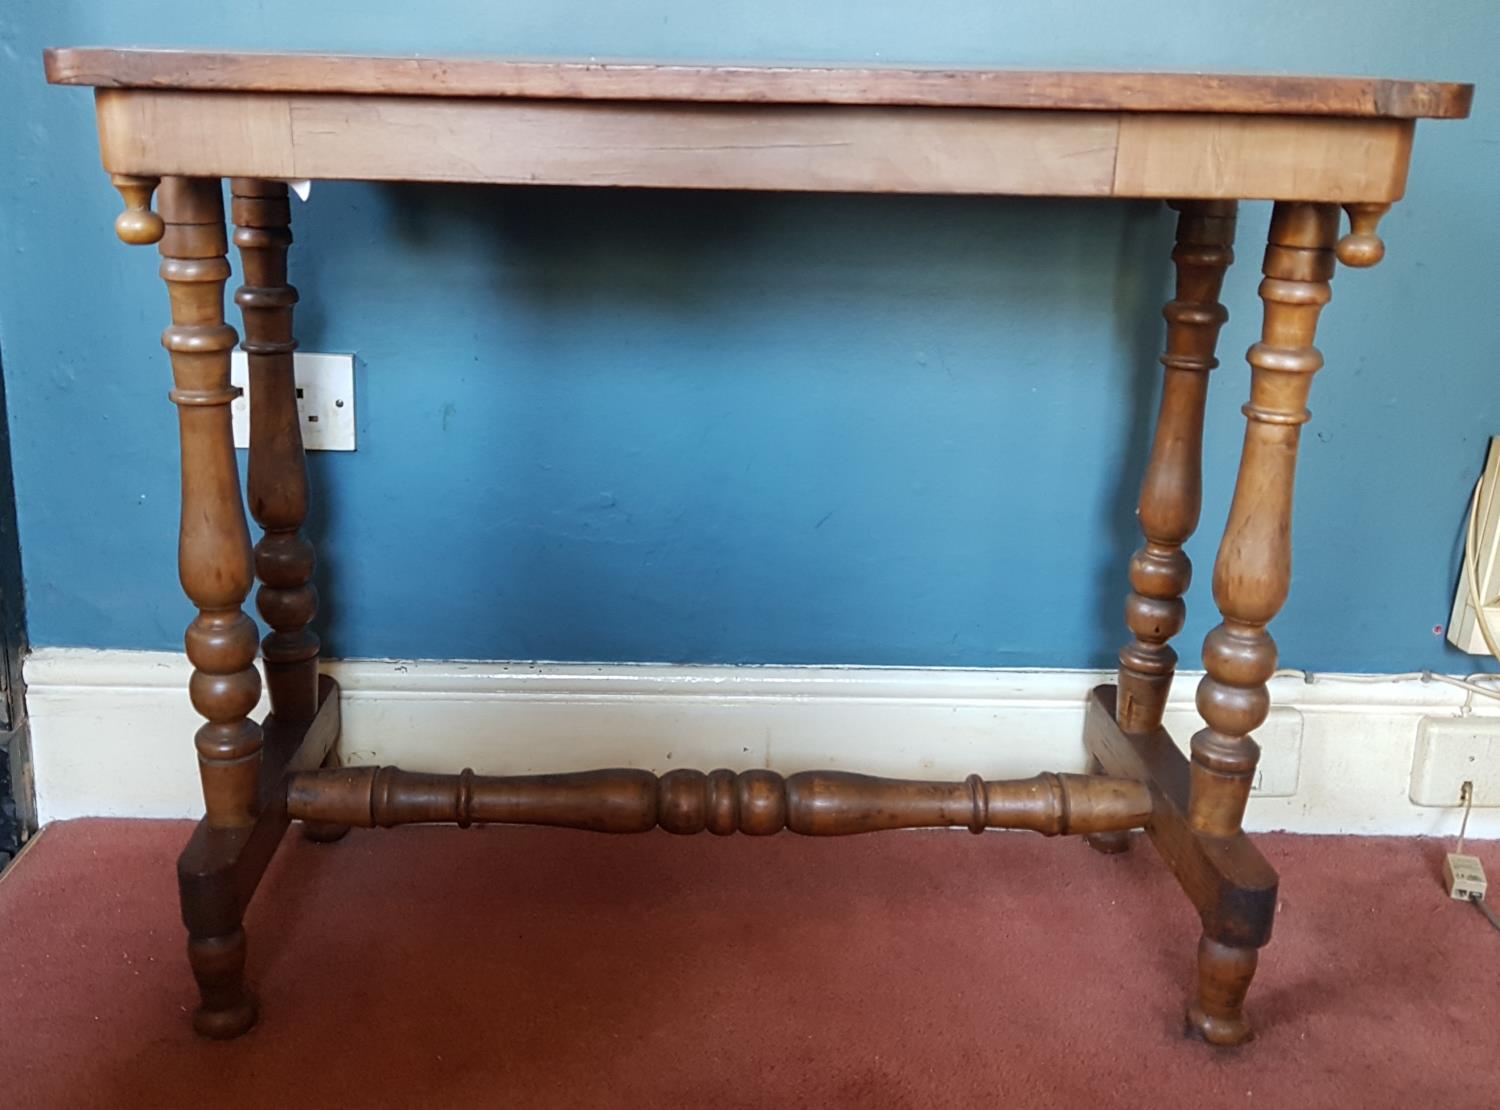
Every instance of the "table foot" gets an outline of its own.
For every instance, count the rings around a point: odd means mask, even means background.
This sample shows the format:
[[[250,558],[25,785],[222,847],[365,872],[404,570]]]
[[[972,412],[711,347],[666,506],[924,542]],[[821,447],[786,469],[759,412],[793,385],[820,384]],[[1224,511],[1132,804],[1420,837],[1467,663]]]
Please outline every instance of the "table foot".
[[[1278,876],[1243,832],[1222,838],[1196,831],[1188,820],[1190,763],[1163,728],[1142,732],[1124,732],[1115,716],[1116,688],[1102,685],[1091,693],[1084,739],[1093,759],[1110,775],[1130,778],[1149,786],[1153,811],[1145,831],[1200,915],[1203,931],[1198,948],[1195,991],[1186,1015],[1187,1032],[1217,1047],[1242,1044],[1253,1035],[1243,1007],[1256,967],[1259,948],[1269,942],[1276,905]]]
[[[188,945],[189,960],[203,1000],[193,1016],[194,1028],[199,1034],[212,1039],[225,1040],[240,1036],[254,1026],[258,1013],[257,1002],[244,983],[246,938],[243,928],[237,928],[226,935],[209,938],[190,938]]]
[[[1196,992],[1187,1009],[1186,1018],[1187,1033],[1215,1046],[1230,1047],[1242,1044],[1253,1038],[1254,1032],[1243,1011],[1243,1004],[1258,963],[1258,950],[1254,948],[1238,948],[1221,944],[1204,935],[1199,943]]]
[[[246,938],[242,923],[245,911],[290,821],[285,800],[289,775],[321,766],[336,743],[340,727],[338,686],[325,675],[319,679],[318,711],[311,721],[282,722],[273,713],[263,722],[264,754],[253,825],[246,828],[218,829],[205,820],[198,825],[179,859],[178,874],[183,920],[189,932],[188,957],[203,1000],[193,1019],[194,1029],[206,1038],[227,1039],[241,1035],[255,1025],[258,1004],[244,981]]]
[[[300,821],[301,833],[304,840],[312,843],[325,844],[335,843],[343,839],[349,832],[352,826],[347,823],[331,821],[323,821],[312,818],[305,818]],[[322,765],[323,770],[335,769],[342,766],[342,761],[336,748],[329,752]]]
[[[315,843],[323,844],[334,843],[344,838],[350,831],[350,825],[311,820],[301,822],[301,834],[304,840]]]
[[[1084,836],[1085,842],[1096,852],[1106,855],[1116,855],[1128,852],[1132,845],[1132,830],[1124,829],[1091,833]],[[1090,774],[1104,775],[1105,771],[1097,759],[1090,758],[1088,770]]]
[[[1128,852],[1132,846],[1132,836],[1129,831],[1091,834],[1083,838],[1089,847],[1100,854],[1111,855],[1122,854]]]

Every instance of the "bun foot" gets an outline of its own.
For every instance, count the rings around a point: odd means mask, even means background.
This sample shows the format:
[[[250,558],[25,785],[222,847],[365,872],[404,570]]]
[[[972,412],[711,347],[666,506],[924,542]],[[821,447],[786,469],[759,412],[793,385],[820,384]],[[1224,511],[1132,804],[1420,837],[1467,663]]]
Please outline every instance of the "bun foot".
[[[245,985],[243,975],[246,951],[246,938],[242,927],[230,933],[210,938],[190,938],[188,945],[189,960],[200,991],[201,1003],[194,1015],[193,1024],[198,1034],[213,1039],[231,1039],[248,1031],[256,1022],[258,1011],[256,1001]]]
[[[1129,851],[1132,845],[1132,834],[1128,831],[1109,832],[1090,834],[1084,837],[1087,844],[1095,851],[1105,855],[1121,854]]]
[[[316,821],[302,821],[302,835],[305,840],[316,843],[334,843],[346,836],[350,830],[350,825]]]
[[[1243,1004],[1257,966],[1258,950],[1254,948],[1238,948],[1224,945],[1205,936],[1200,939],[1197,964],[1198,978],[1196,995],[1190,1003],[1186,1015],[1187,1032],[1213,1045],[1227,1047],[1241,1045],[1255,1035],[1243,1011]]]
[[[1218,1047],[1234,1047],[1245,1043],[1254,1038],[1254,1031],[1242,1014],[1234,1017],[1217,1017],[1208,1015],[1196,1001],[1188,1007],[1186,1018],[1186,1034]]]
[[[202,1005],[194,1012],[193,1025],[198,1035],[217,1040],[229,1040],[242,1035],[255,1025],[258,1015],[258,1004],[253,995],[245,990],[238,1001],[226,1009],[209,1009]]]

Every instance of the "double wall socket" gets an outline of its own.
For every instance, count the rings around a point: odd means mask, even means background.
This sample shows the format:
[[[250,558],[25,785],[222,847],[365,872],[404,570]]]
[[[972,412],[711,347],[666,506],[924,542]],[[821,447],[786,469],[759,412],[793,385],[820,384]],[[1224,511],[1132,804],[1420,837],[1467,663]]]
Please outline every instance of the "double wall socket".
[[[1410,784],[1410,798],[1413,803],[1424,806],[1456,807],[1462,803],[1461,793],[1464,781],[1473,783],[1471,803],[1474,807],[1500,806],[1500,717],[1470,716],[1460,717],[1423,717],[1419,723]]]
[[[356,449],[353,354],[298,353],[294,354],[294,370],[303,445],[306,450],[351,451]],[[243,390],[242,395],[231,404],[235,447],[245,449],[249,444],[250,395],[248,385],[248,362],[244,351],[234,351],[231,360],[231,382]]]
[[[1251,794],[1256,797],[1290,797],[1297,793],[1304,722],[1301,712],[1290,707],[1278,706],[1271,709],[1265,721],[1253,734],[1262,752],[1252,783]],[[1163,724],[1186,754],[1193,734],[1204,727],[1203,719],[1192,709],[1169,709],[1165,715]]]

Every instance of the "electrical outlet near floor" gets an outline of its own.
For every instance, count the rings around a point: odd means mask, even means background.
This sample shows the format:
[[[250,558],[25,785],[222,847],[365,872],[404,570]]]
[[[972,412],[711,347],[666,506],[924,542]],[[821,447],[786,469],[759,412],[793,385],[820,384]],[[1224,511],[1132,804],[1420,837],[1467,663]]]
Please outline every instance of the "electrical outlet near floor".
[[[1462,804],[1461,792],[1464,782],[1472,782],[1471,804],[1475,807],[1500,806],[1500,717],[1429,717],[1420,719],[1410,782],[1410,799],[1415,805],[1453,807]]]
[[[1253,734],[1262,751],[1250,792],[1256,797],[1289,797],[1295,795],[1298,787],[1303,726],[1303,716],[1298,710],[1287,707],[1273,707],[1264,723]],[[1180,748],[1187,754],[1192,735],[1205,726],[1201,718],[1193,709],[1170,709],[1164,716],[1164,725]]]
[[[294,353],[294,371],[303,446],[306,450],[351,451],[356,450],[355,427],[353,354]],[[231,361],[231,382],[244,391],[231,405],[234,440],[236,448],[247,448],[249,443],[250,399],[247,355],[241,351],[233,351]]]

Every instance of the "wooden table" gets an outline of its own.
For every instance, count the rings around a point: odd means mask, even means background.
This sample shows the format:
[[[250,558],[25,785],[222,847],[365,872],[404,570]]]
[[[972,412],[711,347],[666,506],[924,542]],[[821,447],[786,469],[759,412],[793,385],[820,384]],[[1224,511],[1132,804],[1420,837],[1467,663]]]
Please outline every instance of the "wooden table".
[[[1375,225],[1404,191],[1416,118],[1463,118],[1473,93],[1468,85],[1344,78],[573,63],[59,48],[45,55],[50,82],[95,87],[102,162],[126,202],[115,229],[128,244],[159,242],[173,320],[162,336],[172,362],[182,447],[181,583],[199,613],[185,633],[206,812],[178,864],[190,962],[203,996],[194,1024],[206,1036],[235,1037],[255,1023],[256,1005],[244,982],[243,912],[290,819],[315,839],[334,840],[350,827],[438,821],[536,823],[602,831],[835,835],[922,825],[1030,829],[1046,834],[1085,834],[1100,851],[1122,851],[1143,827],[1200,913],[1203,929],[1186,1026],[1215,1045],[1238,1045],[1252,1034],[1242,1006],[1275,913],[1277,876],[1240,829],[1277,653],[1266,627],[1288,596],[1293,475],[1312,376],[1323,365],[1313,337],[1337,262],[1364,268],[1384,255]],[[1085,729],[1092,774],[1046,774],[1016,782],[919,783],[832,772],[599,770],[525,777],[418,774],[338,764],[339,689],[318,671],[312,546],[300,535],[309,497],[292,377],[294,287],[287,283],[288,179],[303,179],[1161,198],[1177,208],[1176,296],[1168,305],[1161,409],[1138,510],[1145,541],[1131,562],[1118,683],[1092,692]],[[1243,456],[1212,581],[1222,621],[1206,638],[1197,702],[1205,723],[1184,759],[1162,726],[1191,567],[1181,547],[1199,520],[1204,399],[1225,310],[1218,302],[1241,198],[1273,199],[1262,285],[1264,336],[1247,354],[1252,369]],[[240,339],[224,318],[223,288],[230,274],[220,180],[228,176],[244,285],[238,289],[253,400],[247,500],[264,534],[251,549],[230,427],[230,351]],[[256,577],[265,639],[241,608]],[[272,713],[252,721],[261,689],[260,654]],[[1352,231],[1340,238],[1341,205]]]

